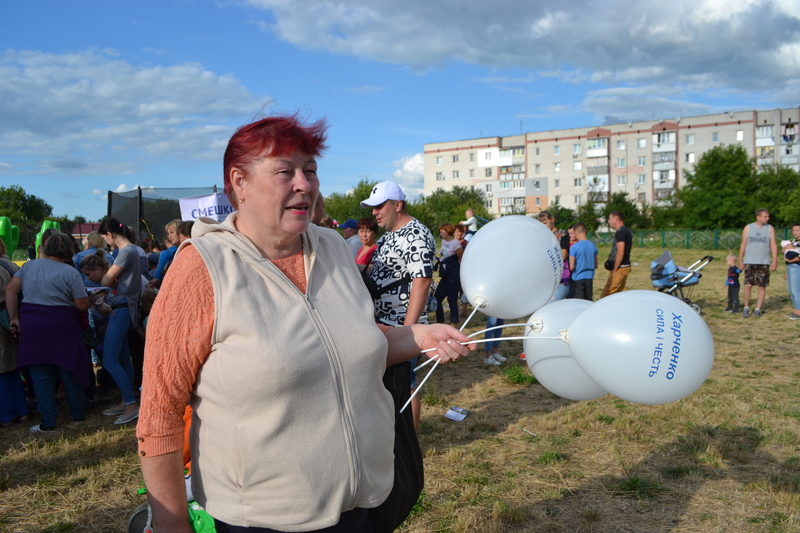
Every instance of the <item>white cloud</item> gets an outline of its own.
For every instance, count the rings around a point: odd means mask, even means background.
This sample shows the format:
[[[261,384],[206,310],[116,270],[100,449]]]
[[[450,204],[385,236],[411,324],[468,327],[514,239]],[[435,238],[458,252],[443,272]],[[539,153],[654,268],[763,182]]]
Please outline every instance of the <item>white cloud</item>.
[[[424,186],[424,166],[422,153],[418,153],[411,156],[407,156],[391,163],[397,169],[392,172],[391,180],[398,183],[409,200],[413,200],[421,194]]]
[[[418,71],[439,67],[451,61],[481,65],[496,69],[515,68],[572,72],[580,82],[597,75],[596,81],[604,83],[672,84],[678,77],[706,76],[709,86],[722,86],[742,90],[779,93],[786,84],[800,77],[800,60],[795,52],[800,39],[800,3],[790,0],[665,0],[642,2],[635,0],[610,0],[602,3],[583,0],[562,3],[465,0],[455,10],[450,3],[415,0],[400,2],[376,2],[372,0],[246,0],[246,4],[270,11],[275,22],[264,26],[286,41],[306,49],[322,50],[390,63],[405,64]]]
[[[117,58],[113,51],[88,51],[61,55],[30,51],[7,50],[0,55],[0,138],[0,153],[24,156],[40,161],[38,172],[80,173],[84,175],[117,174],[136,171],[140,165],[130,162],[151,157],[171,157],[191,159],[218,159],[238,120],[253,117],[268,99],[254,95],[232,76],[215,74],[194,63],[166,66],[138,66]]]

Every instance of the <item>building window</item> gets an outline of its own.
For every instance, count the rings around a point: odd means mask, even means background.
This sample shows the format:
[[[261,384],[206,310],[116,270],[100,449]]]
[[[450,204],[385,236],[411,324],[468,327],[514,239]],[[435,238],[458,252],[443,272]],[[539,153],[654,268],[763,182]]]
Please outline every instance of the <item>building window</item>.
[[[554,182],[554,188],[556,188],[556,189],[560,188],[560,179],[555,179]]]
[[[492,190],[492,184],[486,184],[486,192],[491,192]]]
[[[736,135],[736,140],[739,141],[743,141],[744,135],[744,134],[743,130],[737,130]]]
[[[646,166],[646,156],[639,156],[638,159],[638,166],[642,167]]]
[[[486,152],[485,155],[485,161],[490,161],[491,159],[492,153],[490,152]]]
[[[574,181],[574,187],[582,187],[582,178],[575,178]]]
[[[536,207],[540,207],[541,203],[540,200],[541,199],[537,197],[535,200],[535,203]]]
[[[643,184],[646,183],[646,174],[641,174],[639,175],[638,176],[638,182],[639,184]]]
[[[514,188],[525,188],[525,181],[523,180],[516,180],[518,181],[513,181],[512,184]],[[538,184],[538,181],[534,183]]]
[[[513,148],[512,151],[512,156],[524,156],[525,151],[526,150],[522,147],[518,148]]]
[[[576,162],[573,162],[573,170],[577,171],[581,171],[582,169],[582,162],[578,161],[574,161]]]
[[[625,140],[617,140],[617,150],[625,150]]]
[[[581,144],[574,144],[573,147],[573,154],[580,154],[581,152]]]
[[[474,178],[475,174],[475,170],[470,168],[469,173],[470,178]]]
[[[694,141],[695,137],[694,134],[687,134],[685,137],[685,143],[688,145],[694,145]]]
[[[509,206],[513,204],[513,198],[501,198],[499,204],[501,206]]]
[[[437,172],[436,175],[436,179],[437,181],[441,181],[445,179],[444,173],[442,172]]]
[[[470,162],[474,162],[475,157],[474,159],[475,154],[474,153],[470,153],[469,156],[469,160]]]
[[[645,203],[646,201],[646,193],[638,193],[638,202],[641,203]]]
[[[486,168],[485,171],[485,177],[492,177],[492,168]]]
[[[492,208],[493,206],[493,200],[486,200],[485,203],[485,207],[488,208]]]
[[[654,142],[659,143],[657,144],[664,143],[675,143],[675,132],[662,132],[654,135]]]
[[[560,172],[560,163],[556,162],[554,166],[554,171],[556,172]]]
[[[617,184],[618,186],[622,186],[626,185],[626,176],[624,175],[620,175],[619,177],[618,175]]]
[[[559,155],[560,153],[560,149],[559,145],[555,145],[554,148],[554,153],[555,155]]]
[[[540,173],[540,164],[536,164],[535,167],[535,173]]]
[[[771,138],[773,135],[773,126],[769,125],[770,126],[761,126],[757,128],[756,133],[757,138]]]
[[[452,162],[454,163],[458,163],[459,161],[459,155],[453,155],[452,158]]]
[[[574,203],[577,205],[581,205],[582,203],[582,195],[575,195],[574,198]]]
[[[686,162],[689,163],[694,163],[695,161],[695,153],[686,153]]]
[[[606,138],[597,138],[593,139],[587,139],[587,149],[591,150],[592,149],[602,148],[606,148],[608,139]]]
[[[642,138],[638,139],[638,148],[643,149],[647,147],[645,138]]]
[[[453,179],[459,179],[459,172],[460,171],[457,170],[453,171]]]
[[[511,188],[511,183],[507,181],[501,181],[499,184],[499,189],[507,189]]]
[[[525,206],[525,198],[523,197],[516,197],[518,198],[514,198],[514,204],[518,206]]]
[[[712,135],[712,141],[714,142],[718,142],[719,140],[719,136],[718,132],[713,132]]]
[[[617,158],[617,162],[616,164],[617,168],[623,168],[626,166],[626,162],[625,158]]]
[[[440,156],[437,156],[436,159],[436,163],[437,165],[441,165],[442,163],[442,159],[444,159]]]

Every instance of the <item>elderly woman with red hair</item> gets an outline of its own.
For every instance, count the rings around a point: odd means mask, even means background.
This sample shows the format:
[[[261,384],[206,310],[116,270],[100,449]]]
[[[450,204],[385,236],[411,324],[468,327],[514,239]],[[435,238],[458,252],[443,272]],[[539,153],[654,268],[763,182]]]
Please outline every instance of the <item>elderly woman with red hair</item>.
[[[386,367],[409,359],[426,349],[446,363],[467,354],[475,345],[462,346],[470,339],[448,325],[380,328],[374,324],[372,303],[348,247],[335,231],[310,225],[320,186],[317,158],[325,148],[325,121],[304,125],[294,116],[269,117],[239,128],[229,142],[224,159],[225,192],[238,210],[221,223],[200,218],[174,261],[150,315],[140,418],[136,433],[155,531],[189,532],[183,474],[183,411],[188,403],[194,408],[190,435],[193,494],[215,520],[217,532],[330,531],[355,533],[372,531],[366,511],[383,503],[393,486],[393,403],[381,380]]]

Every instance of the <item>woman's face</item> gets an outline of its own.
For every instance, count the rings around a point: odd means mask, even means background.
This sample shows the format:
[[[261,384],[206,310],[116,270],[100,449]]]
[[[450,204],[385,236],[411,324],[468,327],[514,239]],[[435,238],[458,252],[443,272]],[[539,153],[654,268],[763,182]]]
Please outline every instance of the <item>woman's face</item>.
[[[89,244],[88,237],[84,237],[82,240],[82,245],[84,250],[88,249],[89,248]]]
[[[298,236],[308,228],[319,193],[319,180],[317,174],[317,163],[314,156],[297,151],[286,157],[268,156],[258,160],[248,168],[246,174],[237,169],[232,170],[232,180],[239,202],[239,219],[246,219],[248,223],[256,223],[265,231],[280,239],[290,238]],[[240,172],[238,178],[233,175]]]
[[[107,245],[111,246],[115,243],[114,242],[113,236],[111,232],[106,232],[108,233],[102,234],[102,237]]]
[[[358,235],[361,242],[364,246],[372,246],[376,241],[376,233],[367,228],[358,228]]]
[[[454,231],[454,235],[456,239],[460,241],[464,239],[465,234],[462,230],[458,229],[455,229]]]
[[[169,226],[167,229],[166,240],[173,245],[178,246],[176,245],[180,244],[176,226]]]
[[[100,267],[93,269],[83,268],[81,269],[84,275],[92,282],[97,284],[101,283],[103,277],[105,273]]]
[[[800,225],[794,225],[792,228],[792,233],[795,239],[800,239]]]

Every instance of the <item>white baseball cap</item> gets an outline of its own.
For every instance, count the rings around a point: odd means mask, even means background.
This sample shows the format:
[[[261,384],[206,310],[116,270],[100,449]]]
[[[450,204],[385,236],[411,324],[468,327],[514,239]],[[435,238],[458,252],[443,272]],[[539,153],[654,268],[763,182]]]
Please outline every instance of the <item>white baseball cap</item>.
[[[405,201],[405,195],[400,187],[396,183],[387,180],[376,185],[372,190],[369,198],[361,202],[360,204],[362,208],[374,207],[380,205],[388,200]]]

